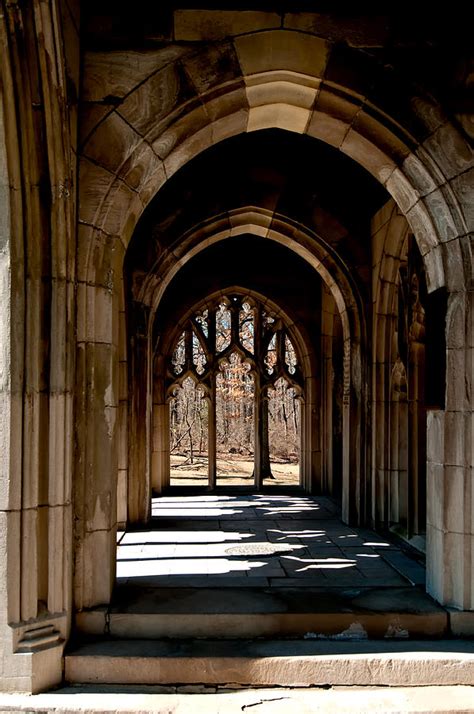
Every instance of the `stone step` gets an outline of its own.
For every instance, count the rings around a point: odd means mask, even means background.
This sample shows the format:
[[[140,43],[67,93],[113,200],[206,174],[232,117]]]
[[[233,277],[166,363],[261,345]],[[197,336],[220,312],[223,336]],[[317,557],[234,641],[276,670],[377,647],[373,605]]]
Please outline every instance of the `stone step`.
[[[91,714],[136,714],[140,712],[171,712],[175,714],[189,714],[194,711],[203,714],[241,714],[245,712],[257,712],[261,714],[286,714],[293,712],[304,714],[401,714],[465,714],[472,712],[474,697],[474,686],[468,686],[337,687],[271,688],[237,688],[184,685],[180,686],[150,685],[86,685],[65,686],[52,692],[33,695],[9,694],[0,694],[0,712],[11,712],[69,714],[76,712]]]
[[[213,641],[115,640],[102,639],[94,642],[83,643],[65,656],[65,682],[80,684],[150,684],[269,686],[295,687],[308,686],[393,686],[466,685],[474,683],[474,642],[455,640],[429,641],[344,641],[322,640]]]
[[[349,638],[442,638],[448,633],[448,613],[417,587],[397,588],[331,589],[323,588],[305,589],[238,588],[234,589],[180,588],[121,588],[116,595],[111,609],[99,608],[77,614],[76,629],[86,635],[106,634],[123,639],[151,639],[168,637],[173,639],[212,638],[300,637],[307,636]]]

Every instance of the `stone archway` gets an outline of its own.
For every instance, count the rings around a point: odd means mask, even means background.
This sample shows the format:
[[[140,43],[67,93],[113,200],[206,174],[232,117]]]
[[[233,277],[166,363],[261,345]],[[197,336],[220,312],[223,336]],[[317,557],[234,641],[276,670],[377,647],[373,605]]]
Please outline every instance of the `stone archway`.
[[[472,510],[472,180],[471,115],[450,103],[458,87],[436,75],[438,64],[419,75],[402,42],[392,53],[377,29],[375,40],[355,26],[307,13],[253,12],[251,24],[232,12],[215,24],[213,11],[171,10],[173,30],[153,38],[146,50],[90,50],[80,23],[80,3],[35,2],[3,4],[0,16],[2,117],[0,128],[2,305],[0,321],[5,339],[1,357],[2,434],[1,487],[2,548],[7,553],[0,569],[0,592],[5,595],[1,614],[5,655],[2,679],[6,688],[32,690],[59,681],[61,674],[61,636],[66,638],[76,609],[109,601],[114,578],[116,474],[126,474],[128,417],[123,260],[136,224],[153,197],[179,169],[211,145],[222,146],[226,138],[271,127],[319,139],[361,165],[385,186],[407,219],[423,257],[429,293],[444,285],[447,292],[445,407],[428,411],[428,589],[439,602],[465,610],[474,608]],[[453,57],[465,59],[447,22]],[[80,83],[80,53],[84,50],[84,83]],[[446,55],[441,41],[435,53],[438,60]],[[468,71],[458,84],[463,91],[468,86]],[[81,104],[79,135],[77,130],[78,98]]]
[[[146,451],[145,443],[152,432],[150,422],[151,406],[145,407],[151,381],[151,361],[147,370],[144,366],[147,359],[146,334],[152,335],[155,316],[166,290],[179,271],[203,251],[222,242],[240,235],[259,236],[288,248],[310,265],[323,281],[333,298],[336,311],[341,320],[344,346],[343,370],[344,396],[344,480],[345,486],[343,502],[344,518],[354,523],[363,521],[367,486],[364,482],[366,452],[363,446],[366,400],[364,396],[366,363],[365,356],[366,327],[361,308],[361,298],[352,276],[329,243],[294,221],[256,206],[247,206],[211,218],[186,232],[172,251],[163,250],[155,263],[139,265],[138,272],[140,278],[133,290],[134,304],[142,304],[141,314],[146,316],[145,322],[139,321],[141,333],[146,341],[140,341],[142,356],[134,361],[139,367],[136,378],[141,384],[138,401],[130,409],[139,432],[132,427],[131,443],[142,443],[140,454]],[[129,514],[133,522],[146,520],[150,505],[149,498],[151,479],[150,458],[139,457],[130,461],[130,467],[134,470],[131,479]],[[313,465],[308,467],[308,473],[314,473],[312,488],[321,491],[321,444],[314,447]],[[320,428],[308,424],[308,428],[319,435]],[[320,407],[312,398],[319,414]]]
[[[217,455],[218,449],[217,418],[218,388],[223,368],[233,368],[239,382],[247,377],[252,381],[251,413],[254,433],[248,435],[254,463],[251,487],[257,490],[263,487],[265,479],[272,478],[270,462],[268,395],[270,389],[275,390],[277,382],[282,379],[298,395],[303,411],[302,418],[305,422],[305,404],[312,396],[306,392],[310,382],[308,346],[303,352],[299,348],[304,342],[296,327],[285,315],[284,311],[272,305],[270,300],[251,291],[234,287],[210,296],[187,312],[170,335],[164,335],[154,354],[153,422],[152,469],[151,479],[155,492],[159,493],[170,484],[170,452],[168,415],[170,398],[189,378],[204,390],[208,409],[208,488],[212,490],[217,486]],[[298,484],[312,483],[305,470],[312,447],[306,443],[304,431],[300,429],[300,448],[303,471]],[[154,459],[157,467],[153,468]]]
[[[104,244],[114,244],[116,248],[115,260],[121,253],[145,204],[168,177],[187,161],[212,143],[244,130],[253,130],[275,125],[293,132],[307,132],[336,146],[357,161],[379,179],[398,202],[411,225],[424,259],[430,290],[446,283],[443,265],[443,238],[452,237],[452,228],[464,220],[458,213],[446,208],[443,192],[436,189],[446,181],[441,173],[433,173],[432,164],[419,158],[428,156],[426,151],[415,154],[412,149],[413,141],[384,119],[370,117],[361,109],[360,98],[329,83],[316,87],[297,66],[283,70],[268,66],[262,67],[252,64],[259,43],[268,40],[275,50],[266,64],[289,62],[287,48],[294,42],[298,42],[297,34],[284,31],[284,45],[279,48],[279,33],[258,33],[243,43],[243,57],[249,51],[248,77],[244,89],[228,83],[223,94],[204,93],[202,99],[214,106],[213,120],[207,125],[208,118],[198,121],[199,110],[190,108],[190,112],[181,116],[172,130],[168,124],[158,145],[165,147],[166,159],[152,159],[146,142],[132,137],[129,128],[124,129],[118,111],[112,112],[90,137],[83,153],[94,158],[95,168],[85,158],[83,162],[83,197],[84,223],[83,236],[92,255],[100,255]],[[105,135],[125,150],[112,152],[119,160],[119,165],[102,168]],[[454,143],[460,146],[455,130],[444,122],[439,134],[451,136]],[[131,190],[121,175],[122,167],[126,167],[126,176],[133,175],[137,185]],[[347,110],[341,119],[340,102],[341,90]],[[320,43],[306,39],[317,53],[321,48]],[[154,167],[151,174],[144,172],[144,164]],[[136,99],[131,94],[126,100],[131,107]],[[423,112],[426,105],[420,100],[417,105]],[[450,273],[448,283],[459,278]],[[86,280],[93,284],[96,278],[92,275]],[[101,235],[97,248],[91,248]],[[120,243],[112,238],[120,234]]]

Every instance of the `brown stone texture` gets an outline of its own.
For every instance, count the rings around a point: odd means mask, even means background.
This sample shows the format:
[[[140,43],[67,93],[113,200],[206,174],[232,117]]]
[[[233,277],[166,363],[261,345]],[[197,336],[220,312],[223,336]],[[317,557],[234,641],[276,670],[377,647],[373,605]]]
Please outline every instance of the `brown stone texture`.
[[[249,298],[274,320],[252,361],[257,386],[254,465],[257,490],[269,432],[265,396],[275,381],[264,366],[271,333],[291,337],[300,374],[299,487],[308,494],[324,494],[338,503],[344,523],[381,530],[426,556],[427,593],[449,609],[453,634],[472,635],[470,615],[474,608],[473,389],[473,305],[472,288],[473,172],[471,78],[472,44],[467,13],[417,8],[409,22],[402,8],[367,14],[356,8],[350,15],[268,3],[259,8],[213,3],[197,8],[138,0],[134,7],[71,0],[2,3],[0,23],[0,689],[36,692],[61,682],[64,646],[74,635],[78,613],[110,604],[115,582],[117,524],[143,526],[150,520],[152,490],[167,491],[170,465],[170,362],[182,324],[193,340],[192,316],[225,300]],[[408,673],[432,685],[435,669],[418,654],[409,665],[389,658],[393,685]],[[294,671],[293,681],[309,682],[311,669],[302,655],[295,663],[270,659],[273,672]],[[355,685],[372,681],[356,658],[340,666]],[[216,381],[187,364],[186,372],[201,384],[212,406]],[[216,484],[217,444],[210,438],[208,488]],[[256,684],[268,683],[265,658],[252,659]],[[279,337],[278,371],[292,383],[283,341]],[[142,658],[150,679],[157,676],[158,660]],[[232,345],[245,361],[234,321]],[[446,685],[459,665],[446,660]],[[328,660],[318,680],[331,674]],[[211,411],[210,436],[218,430]],[[220,361],[209,347],[206,359]],[[125,656],[120,672],[131,667]]]

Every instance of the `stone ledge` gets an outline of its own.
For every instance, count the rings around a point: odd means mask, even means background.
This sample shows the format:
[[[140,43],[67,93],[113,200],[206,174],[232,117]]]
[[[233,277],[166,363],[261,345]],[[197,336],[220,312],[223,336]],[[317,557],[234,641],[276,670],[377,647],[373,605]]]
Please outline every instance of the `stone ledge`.
[[[243,641],[236,647],[236,642],[222,640],[177,642],[137,640],[133,641],[105,640],[82,645],[65,657],[65,678],[67,682],[81,683],[136,684],[221,684],[230,682],[250,686],[319,686],[328,685],[361,686],[470,685],[474,680],[474,643],[458,641],[362,642],[338,642],[323,640]]]

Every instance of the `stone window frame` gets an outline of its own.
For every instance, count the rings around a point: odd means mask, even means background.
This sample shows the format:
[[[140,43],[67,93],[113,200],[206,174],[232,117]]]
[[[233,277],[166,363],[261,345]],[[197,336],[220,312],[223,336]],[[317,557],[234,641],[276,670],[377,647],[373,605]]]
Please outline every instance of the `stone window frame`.
[[[222,364],[229,360],[232,354],[237,354],[243,362],[249,364],[249,372],[254,380],[254,488],[261,489],[264,478],[271,476],[268,439],[268,390],[274,387],[280,379],[284,379],[289,387],[293,388],[300,402],[302,413],[304,408],[304,378],[299,351],[289,332],[289,328],[284,319],[255,297],[244,294],[230,292],[200,304],[179,325],[166,360],[166,400],[168,404],[177,388],[188,378],[192,378],[196,385],[204,390],[208,404],[208,488],[212,490],[217,484],[216,451],[216,418],[217,378]],[[220,351],[217,346],[216,315],[222,305],[230,312],[229,343]],[[244,305],[248,305],[253,314],[253,351],[246,348],[241,337],[240,316]],[[194,335],[204,353],[207,365],[200,371],[194,361]],[[272,339],[275,338],[275,361],[270,370],[265,362]],[[176,367],[174,357],[177,347],[184,340],[184,358],[182,366]],[[287,362],[288,342],[296,358],[296,364],[292,366]],[[300,453],[303,453],[303,414],[301,414],[300,433]],[[207,336],[203,327],[204,314],[207,321]],[[299,484],[301,486],[301,462]]]

